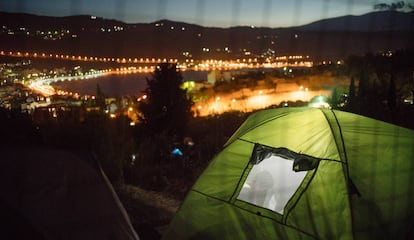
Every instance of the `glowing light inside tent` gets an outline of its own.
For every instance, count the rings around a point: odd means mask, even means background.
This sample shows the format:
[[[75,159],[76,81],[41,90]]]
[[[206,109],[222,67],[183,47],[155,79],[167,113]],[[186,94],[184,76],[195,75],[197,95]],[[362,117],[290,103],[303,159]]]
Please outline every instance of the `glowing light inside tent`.
[[[301,184],[307,173],[307,171],[303,171],[297,172],[293,171],[293,159],[286,159],[276,155],[272,155],[259,163],[253,166],[239,194],[238,199],[248,202],[255,205],[263,207],[276,212],[282,214],[286,205]]]

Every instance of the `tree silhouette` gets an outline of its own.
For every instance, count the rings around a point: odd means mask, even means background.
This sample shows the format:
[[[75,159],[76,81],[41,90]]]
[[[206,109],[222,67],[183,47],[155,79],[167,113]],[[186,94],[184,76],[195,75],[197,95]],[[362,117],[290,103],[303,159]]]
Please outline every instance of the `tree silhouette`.
[[[377,10],[389,10],[394,11],[399,10],[404,8],[405,4],[405,2],[403,1],[397,1],[399,2],[389,3],[391,4],[385,3],[379,3],[374,5],[374,9]]]
[[[186,91],[181,88],[184,79],[175,64],[167,63],[161,63],[147,80],[147,87],[144,92],[146,96],[145,100],[140,102],[138,108],[141,114],[139,117],[141,123],[138,127],[139,131],[137,132],[138,154],[133,169],[131,169],[131,180],[143,186],[153,189],[161,189],[168,184],[168,178],[182,170],[181,161],[177,161],[173,157],[172,152],[182,140],[187,131],[187,125],[192,116],[191,108],[192,102]]]
[[[396,89],[394,78],[392,75],[391,77],[388,89],[387,102],[388,106],[391,111],[394,111],[396,107],[397,103],[396,102],[397,98]]]
[[[386,121],[412,128],[414,124],[414,115],[413,106],[410,102],[409,98],[412,94],[414,83],[413,79],[414,51],[403,49],[392,52],[379,53],[374,55],[370,54],[363,56],[353,56],[347,59],[346,64],[348,73],[351,79],[351,83],[349,87],[349,103],[345,110]]]
[[[337,87],[333,88],[332,93],[331,102],[332,108],[336,109],[338,106],[339,99],[338,92],[337,88],[335,88]]]
[[[357,94],[359,98],[366,98],[368,94],[369,82],[369,74],[367,68],[363,68],[365,69],[362,69],[359,77],[358,92]]]
[[[104,111],[106,107],[105,100],[105,95],[101,89],[99,84],[97,84],[96,89],[95,105],[98,107],[99,107],[100,112],[102,112]]]
[[[351,102],[353,103],[355,99],[356,95],[355,92],[356,94],[355,90],[356,92],[355,87],[355,81],[354,77],[351,77],[351,80],[349,88],[349,100],[350,104]]]
[[[182,137],[185,132],[188,120],[192,115],[191,109],[192,103],[191,99],[187,95],[186,90],[181,88],[183,81],[182,75],[177,68],[175,64],[167,63],[161,63],[155,70],[151,78],[147,78],[147,82],[148,86],[144,92],[147,96],[147,100],[138,105],[142,115],[140,119],[147,130],[154,134],[162,134],[168,136]]]

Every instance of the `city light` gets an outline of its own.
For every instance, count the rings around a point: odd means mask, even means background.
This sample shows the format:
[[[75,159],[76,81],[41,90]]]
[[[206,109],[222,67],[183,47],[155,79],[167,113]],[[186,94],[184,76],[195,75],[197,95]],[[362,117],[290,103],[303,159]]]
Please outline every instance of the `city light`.
[[[194,59],[186,59],[182,62],[176,58],[165,58],[133,57],[121,57],[115,58],[107,57],[71,55],[59,53],[43,53],[39,54],[36,52],[26,52],[22,53],[21,51],[12,52],[12,51],[7,52],[3,50],[4,51],[0,51],[0,55],[3,55],[17,57],[24,57],[62,59],[73,61],[98,62],[107,62],[109,61],[121,64],[158,64],[162,62],[169,62],[174,63],[186,70],[203,70],[226,69],[231,70],[231,69],[254,68],[271,68],[294,67],[312,67],[313,63],[309,56],[303,56],[299,55],[291,56],[277,56],[272,59],[267,58],[265,62],[260,63],[257,58],[246,58],[231,60],[216,59],[200,60],[194,61]],[[155,67],[154,65],[134,66],[134,68],[141,67],[141,69],[150,69]],[[201,50],[205,52],[210,52],[210,48],[204,47]],[[183,52],[184,56],[189,57],[191,53],[187,52]],[[252,53],[246,50],[243,54],[249,55]],[[228,47],[224,47],[224,51],[230,51]],[[186,64],[191,62],[191,65]]]
[[[232,59],[212,59],[198,60],[191,58],[187,58],[182,61],[176,58],[166,58],[144,57],[140,56],[134,57],[108,57],[72,55],[58,53],[11,51],[6,51],[2,50],[0,55],[16,57],[24,57],[62,59],[69,61],[108,62],[115,62],[119,64],[117,67],[97,70],[82,71],[79,65],[73,69],[77,72],[59,75],[55,74],[52,76],[45,75],[31,76],[28,86],[35,91],[45,96],[50,96],[55,94],[72,96],[77,99],[81,97],[79,93],[63,91],[59,89],[55,89],[50,85],[56,82],[65,81],[86,80],[92,78],[96,78],[108,75],[125,74],[150,73],[154,71],[161,62],[168,62],[176,64],[179,71],[203,71],[224,70],[229,71],[243,69],[262,69],[266,68],[275,69],[282,69],[286,72],[292,73],[292,69],[296,67],[308,68],[313,66],[313,63],[309,56],[296,55],[290,56],[279,56],[260,60],[256,57]],[[278,93],[261,90],[249,93],[242,97],[237,94],[231,94],[216,96],[214,98],[195,105],[193,110],[200,116],[204,116],[212,114],[219,114],[229,110],[242,111],[249,111],[266,107],[277,104],[284,101],[304,101],[309,100],[317,94],[321,94],[321,92],[316,93],[309,91],[305,86],[299,86],[298,89]],[[137,98],[137,102],[147,100],[147,95],[143,95]],[[188,82],[184,87],[191,89],[195,88],[193,83]],[[204,47],[203,51],[213,51],[209,47]],[[226,52],[230,52],[230,48],[226,47],[222,49]],[[184,52],[185,56],[189,57],[191,52]],[[129,107],[127,112],[131,112],[134,110]],[[244,52],[249,52],[246,48]],[[94,95],[90,97],[94,100]],[[112,118],[117,116],[108,116]]]

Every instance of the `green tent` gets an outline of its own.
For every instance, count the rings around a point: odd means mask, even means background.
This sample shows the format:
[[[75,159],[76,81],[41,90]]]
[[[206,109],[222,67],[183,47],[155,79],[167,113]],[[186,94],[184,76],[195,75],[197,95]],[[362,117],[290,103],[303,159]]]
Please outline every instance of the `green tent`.
[[[223,150],[217,155],[195,184],[164,234],[164,239],[414,239],[414,131],[376,120],[354,114],[334,110],[306,108],[284,108],[260,111],[250,116],[226,143]]]

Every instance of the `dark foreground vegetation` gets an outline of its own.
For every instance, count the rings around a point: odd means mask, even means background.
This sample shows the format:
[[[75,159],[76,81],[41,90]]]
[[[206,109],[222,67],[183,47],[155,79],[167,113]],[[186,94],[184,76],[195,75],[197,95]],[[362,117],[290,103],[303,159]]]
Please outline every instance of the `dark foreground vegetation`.
[[[12,146],[22,150],[29,147],[64,150],[77,153],[92,153],[95,157],[114,186],[129,215],[139,235],[149,236],[149,239],[157,238],[157,234],[153,227],[167,224],[187,192],[214,155],[219,151],[226,140],[237,128],[245,118],[246,114],[230,113],[215,117],[191,119],[188,134],[194,143],[193,147],[181,142],[168,142],[164,136],[145,136],[141,134],[142,128],[129,126],[129,121],[125,118],[110,119],[106,116],[93,113],[86,115],[84,122],[59,121],[51,121],[41,125],[34,124],[30,116],[16,111],[1,109],[0,113],[1,137],[0,144],[4,147]],[[175,155],[170,152],[176,148],[181,149],[183,156]],[[159,159],[160,155],[165,158]]]
[[[85,152],[92,153],[115,187],[131,218],[134,225],[143,239],[159,237],[153,227],[167,224],[176,209],[197,178],[217,153],[221,150],[223,145],[250,113],[232,112],[206,117],[194,118],[189,110],[192,104],[185,92],[179,89],[182,79],[174,66],[166,64],[161,66],[148,82],[147,94],[149,100],[140,106],[140,124],[130,127],[130,119],[124,116],[110,119],[106,113],[97,111],[86,112],[81,121],[70,118],[53,118],[40,122],[32,122],[32,116],[16,110],[0,109],[0,143],[3,147],[18,146],[23,150],[26,146],[68,150],[72,152]],[[414,129],[414,105],[411,100],[414,93],[414,61],[412,52],[403,51],[390,55],[372,55],[350,58],[341,70],[331,66],[319,67],[318,71],[335,71],[339,74],[345,74],[352,79],[348,90],[333,88],[331,103],[332,108],[356,113],[378,119],[408,128]],[[295,106],[307,106],[305,102],[290,102],[274,107]],[[166,80],[176,79],[175,83],[165,88]]]

